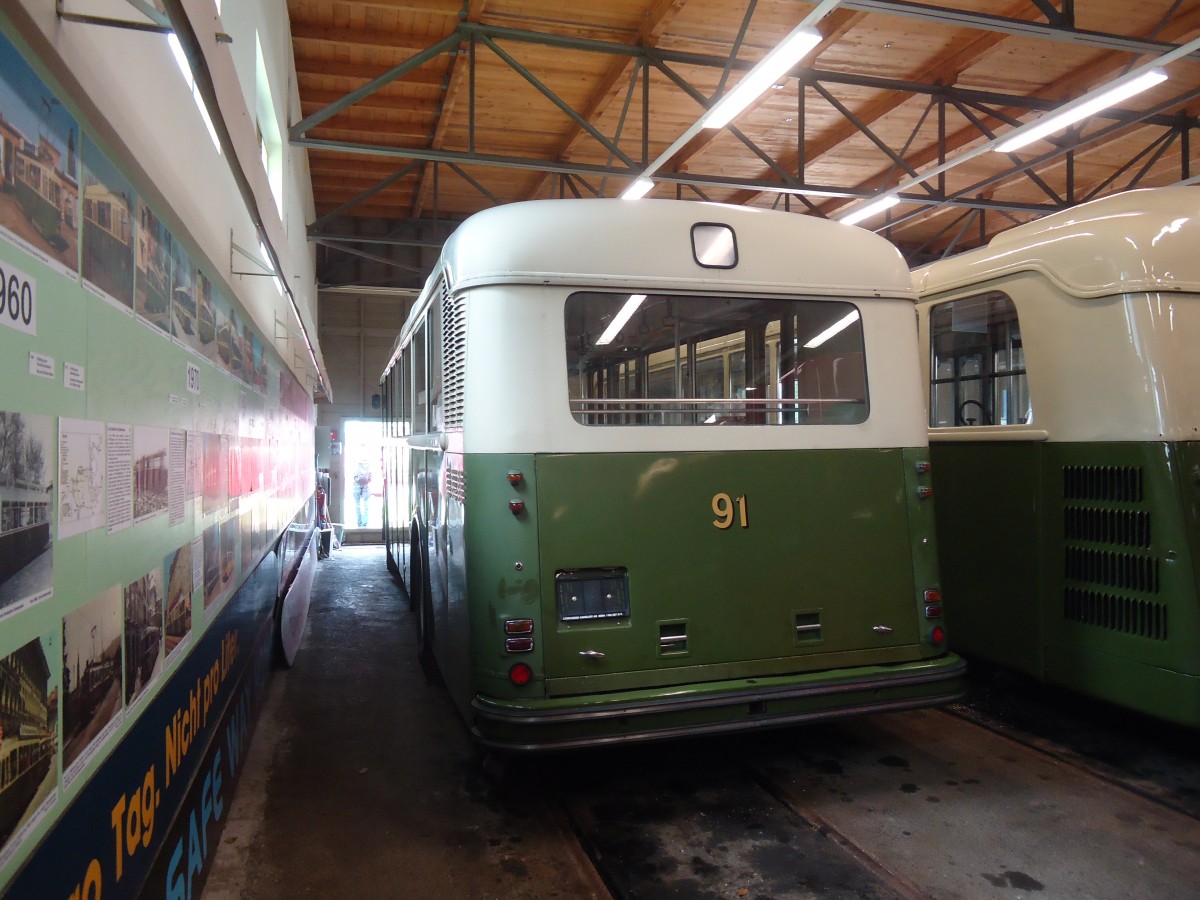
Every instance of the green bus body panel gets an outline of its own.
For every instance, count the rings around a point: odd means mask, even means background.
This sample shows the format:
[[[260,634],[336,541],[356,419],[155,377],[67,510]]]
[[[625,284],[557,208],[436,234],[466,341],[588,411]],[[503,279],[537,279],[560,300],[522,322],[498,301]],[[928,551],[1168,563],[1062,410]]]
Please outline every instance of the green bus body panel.
[[[721,678],[817,669],[840,664],[825,657],[849,651],[880,651],[880,658],[865,652],[856,662],[903,659],[894,648],[908,647],[907,658],[918,658],[918,620],[901,451],[837,451],[720,452],[544,455],[536,460],[541,526],[543,618],[546,624],[546,676],[573,680],[557,690],[579,692],[578,677],[594,678],[596,691],[698,680],[697,667],[722,666]],[[558,570],[620,566],[628,570],[631,615],[625,619],[559,623],[552,588]],[[687,650],[678,654],[660,652],[660,625],[684,624]],[[797,615],[819,616],[820,640],[797,640]],[[715,526],[714,495],[728,497],[729,528]],[[592,650],[604,653],[603,659],[580,656]],[[876,633],[874,626],[888,627],[891,633]]]
[[[1040,617],[1042,535],[1040,473],[1042,443],[936,443],[931,445],[941,580],[951,646],[978,658],[992,660],[1035,677],[1041,676],[1043,662]]]
[[[897,450],[674,454],[610,454],[466,457],[466,542],[472,548],[468,578],[478,641],[471,644],[476,660],[496,659],[504,668],[481,672],[481,676],[505,674],[511,661],[495,638],[495,625],[505,617],[534,617],[541,627],[529,663],[551,681],[551,692],[578,692],[586,678],[589,690],[607,690],[915,659],[939,652],[922,644],[921,592],[937,584],[932,515],[924,501],[915,501],[914,452]],[[631,616],[616,620],[559,623],[553,581],[558,570],[623,566],[629,573]],[[661,623],[686,624],[687,651],[662,653],[659,641]],[[728,494],[735,521],[725,530],[714,526],[713,496]],[[819,635],[797,638],[797,616],[817,616]],[[503,478],[508,469],[524,472],[523,483],[514,489]],[[526,502],[525,512],[514,517],[507,504],[515,496]],[[921,584],[914,582],[914,544],[918,549]],[[746,527],[742,527],[736,499],[745,497]],[[579,656],[588,649],[605,653],[603,660]]]
[[[1189,638],[1200,628],[1196,555],[1200,547],[1200,444],[1187,443],[955,443],[937,443],[932,448],[942,572],[951,645],[957,652],[994,661],[1050,682],[1187,725],[1200,726],[1200,655]]]

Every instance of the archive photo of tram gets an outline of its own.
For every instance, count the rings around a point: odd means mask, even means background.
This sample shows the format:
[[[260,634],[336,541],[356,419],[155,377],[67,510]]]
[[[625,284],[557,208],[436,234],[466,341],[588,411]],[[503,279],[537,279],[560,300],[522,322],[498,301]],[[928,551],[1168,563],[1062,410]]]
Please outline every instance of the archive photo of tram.
[[[134,429],[134,518],[137,523],[166,512],[168,504],[168,429],[138,426]]]
[[[165,604],[165,630],[164,639],[165,653],[168,657],[190,636],[192,625],[192,598],[194,582],[192,563],[192,545],[189,541],[164,559],[164,583],[166,587]]]
[[[138,211],[135,305],[137,316],[165,332],[170,333],[170,273],[172,237],[166,227],[148,205],[139,198]]]
[[[53,636],[48,639],[35,639],[0,659],[0,851],[53,793],[57,782],[57,690],[46,649]]]
[[[63,618],[63,763],[64,777],[68,782],[118,719],[123,707],[121,662],[122,656],[122,588],[115,585]]]
[[[196,295],[196,267],[188,253],[178,241],[174,241],[172,247],[171,284],[171,333],[176,340],[193,350],[200,350],[199,323],[199,314]]]
[[[163,606],[160,585],[161,572],[156,568],[124,588],[125,702],[127,706],[143,694],[146,688],[161,672],[164,656],[163,631]]]
[[[121,172],[114,167],[102,151],[89,140],[84,142],[83,161],[83,275],[85,283],[102,295],[129,311],[133,310],[135,191]]]
[[[53,562],[52,543],[53,487],[50,477],[56,468],[50,455],[54,450],[53,421],[49,416],[33,416],[11,411],[0,410],[0,619],[30,604],[51,597],[53,586]]]
[[[78,164],[78,125],[47,86],[25,62],[10,42],[0,36],[0,230],[23,248],[61,268],[75,273],[78,268],[77,212],[79,201]]]

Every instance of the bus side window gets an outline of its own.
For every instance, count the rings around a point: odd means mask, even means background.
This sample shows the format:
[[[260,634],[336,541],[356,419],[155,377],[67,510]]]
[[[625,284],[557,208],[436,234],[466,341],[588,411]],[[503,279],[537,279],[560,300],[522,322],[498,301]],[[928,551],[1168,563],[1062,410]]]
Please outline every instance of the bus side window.
[[[930,311],[931,368],[930,391],[930,427],[1031,424],[1032,412],[1021,334],[1016,310],[1010,298],[1002,292],[993,292],[937,305]]]

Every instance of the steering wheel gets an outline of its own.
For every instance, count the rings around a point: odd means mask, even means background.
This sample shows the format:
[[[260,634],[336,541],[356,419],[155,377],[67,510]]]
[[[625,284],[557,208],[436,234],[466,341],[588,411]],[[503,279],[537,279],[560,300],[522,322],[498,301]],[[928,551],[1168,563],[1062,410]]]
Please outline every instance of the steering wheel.
[[[980,401],[972,399],[967,399],[959,405],[956,415],[956,424],[959,426],[968,426],[977,424],[974,419],[968,419],[965,414],[967,410],[970,406],[975,406],[979,408],[980,418],[979,424],[984,425],[992,425],[990,418],[986,409]]]

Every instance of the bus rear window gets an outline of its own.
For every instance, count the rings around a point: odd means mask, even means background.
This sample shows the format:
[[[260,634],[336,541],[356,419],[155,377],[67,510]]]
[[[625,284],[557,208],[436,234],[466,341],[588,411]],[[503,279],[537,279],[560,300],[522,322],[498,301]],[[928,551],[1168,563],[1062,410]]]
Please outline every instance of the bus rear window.
[[[590,426],[856,424],[866,420],[869,408],[862,328],[858,308],[843,301],[581,292],[568,296],[565,309],[565,336],[571,410],[576,421]]]

